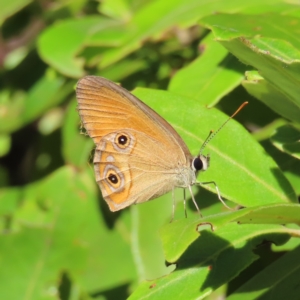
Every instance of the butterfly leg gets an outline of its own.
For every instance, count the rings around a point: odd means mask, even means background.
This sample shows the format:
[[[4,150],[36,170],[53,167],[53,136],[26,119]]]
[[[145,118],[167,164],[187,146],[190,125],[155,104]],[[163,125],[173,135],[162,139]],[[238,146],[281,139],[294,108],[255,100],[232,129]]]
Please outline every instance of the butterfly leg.
[[[183,191],[184,199],[183,203],[184,201],[184,206],[185,218],[187,218],[186,203],[186,191],[184,187]]]
[[[200,216],[201,218],[202,216],[202,215],[198,206],[195,200],[192,190],[191,186],[189,185],[188,187],[194,204],[195,205],[198,212]]]
[[[232,208],[228,206],[222,198],[218,187],[216,183],[213,181],[209,181],[211,182],[199,182],[199,185],[213,184],[214,185],[217,192],[218,198],[224,206],[230,210],[234,210]]]

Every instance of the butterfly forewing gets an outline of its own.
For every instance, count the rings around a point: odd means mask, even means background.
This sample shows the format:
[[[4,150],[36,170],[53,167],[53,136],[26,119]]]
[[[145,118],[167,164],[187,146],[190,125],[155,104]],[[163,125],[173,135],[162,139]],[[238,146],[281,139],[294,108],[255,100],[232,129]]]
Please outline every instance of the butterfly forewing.
[[[112,82],[104,78],[93,76],[86,76],[78,82],[76,91],[79,108],[79,112],[84,126],[88,133],[94,140],[97,145],[101,137],[111,132],[126,128],[134,129],[154,137],[162,143],[171,145],[171,147],[177,144],[180,151],[184,152],[183,158],[190,153],[187,147],[181,138],[171,125],[167,122],[149,107],[123,88]]]

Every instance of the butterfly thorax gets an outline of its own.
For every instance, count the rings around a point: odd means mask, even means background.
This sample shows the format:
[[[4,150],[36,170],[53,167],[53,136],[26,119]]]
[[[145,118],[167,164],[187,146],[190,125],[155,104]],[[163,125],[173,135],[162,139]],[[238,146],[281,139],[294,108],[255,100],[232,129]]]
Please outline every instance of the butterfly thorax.
[[[196,172],[192,169],[189,167],[184,167],[179,169],[178,169],[176,177],[176,184],[175,182],[176,187],[187,188],[187,187],[195,184],[196,180]]]

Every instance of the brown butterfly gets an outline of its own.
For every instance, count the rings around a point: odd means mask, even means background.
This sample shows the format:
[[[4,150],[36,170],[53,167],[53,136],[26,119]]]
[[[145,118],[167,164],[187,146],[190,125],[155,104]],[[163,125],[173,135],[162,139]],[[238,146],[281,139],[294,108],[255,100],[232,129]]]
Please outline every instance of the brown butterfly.
[[[195,185],[212,183],[216,187],[219,198],[225,206],[215,182],[199,183],[196,178],[199,171],[205,171],[209,166],[209,156],[202,155],[202,151],[207,143],[246,103],[245,103],[214,133],[209,135],[202,147],[198,156],[193,156],[182,139],[170,124],[149,107],[125,89],[114,83],[104,78],[93,76],[87,76],[78,81],[76,92],[80,116],[84,127],[96,145],[94,160],[94,167],[96,180],[100,187],[103,197],[113,212],[133,204],[145,202],[156,198],[178,187],[189,189],[193,201],[198,211],[199,209],[193,195],[191,186]]]

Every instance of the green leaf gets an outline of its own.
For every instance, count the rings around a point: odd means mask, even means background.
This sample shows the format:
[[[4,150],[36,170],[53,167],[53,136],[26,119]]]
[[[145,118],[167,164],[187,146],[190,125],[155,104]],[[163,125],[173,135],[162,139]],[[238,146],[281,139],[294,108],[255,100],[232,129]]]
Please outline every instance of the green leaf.
[[[297,201],[293,189],[271,158],[267,156],[264,150],[249,134],[240,124],[233,120],[229,122],[226,126],[207,146],[204,153],[210,153],[211,159],[211,165],[209,169],[198,176],[201,182],[215,181],[218,185],[222,196],[244,206],[255,206],[269,203]],[[178,132],[187,144],[192,154],[196,155],[207,136],[210,130],[219,128],[228,117],[222,113],[215,109],[208,109],[189,98],[173,94],[169,92],[155,90],[137,89],[134,93],[149,105],[168,121]],[[209,188],[206,184],[204,188]],[[211,189],[215,192],[215,188]]]
[[[113,2],[105,2],[100,8],[102,13],[110,15],[118,19],[122,19],[127,21],[114,20],[101,17],[87,16],[78,20],[71,19],[62,21],[50,27],[40,36],[38,44],[39,53],[43,59],[55,69],[70,77],[77,78],[83,76],[84,72],[83,67],[85,59],[77,57],[80,51],[86,47],[104,47],[97,50],[93,56],[87,63],[91,66],[95,66],[95,62],[100,62],[100,67],[104,68],[112,64],[138,49],[146,39],[159,37],[168,29],[179,24],[186,27],[194,24],[199,18],[209,14],[214,10],[231,13],[238,11],[262,11],[279,10],[276,4],[280,4],[281,0],[264,0],[263,2],[266,6],[262,7],[262,1],[256,0],[246,4],[242,3],[238,0],[227,2],[220,0],[213,2],[203,2],[196,0],[188,0],[184,2],[178,0],[170,2],[157,0],[138,5],[138,10],[134,13],[134,5],[130,8],[126,2],[118,0]],[[58,39],[60,42],[60,46],[55,45]],[[272,2],[272,6],[268,5]]]
[[[137,58],[132,59],[128,58],[130,59],[123,59],[120,61],[108,67],[103,70],[99,70],[95,75],[96,75],[107,78],[113,81],[118,82],[123,79],[129,77],[134,74],[139,72],[139,71],[147,69],[149,66],[145,60],[143,59],[135,59]]]
[[[5,19],[6,19],[14,14],[33,1],[29,0],[14,0],[10,1],[2,0],[0,2],[1,11],[0,9],[0,26],[1,26]]]
[[[276,13],[258,16],[236,14],[232,15],[222,14],[213,15],[202,19],[201,23],[212,30],[217,40],[232,53],[245,63],[251,65],[257,69],[262,77],[268,82],[268,85],[262,86],[257,93],[260,94],[259,98],[264,98],[264,103],[268,104],[273,94],[278,90],[281,98],[286,97],[299,111],[300,103],[299,97],[300,87],[300,54],[299,50],[300,44],[298,36],[300,28],[300,18],[287,16]],[[292,105],[287,103],[288,107],[285,110],[284,115],[289,114],[292,109]],[[263,96],[263,92],[267,93],[271,91],[272,95]],[[283,106],[277,104],[276,107]]]
[[[135,265],[138,275],[139,281],[153,279],[169,274],[173,267],[167,267],[165,263],[165,257],[159,233],[159,229],[169,221],[171,217],[172,204],[172,200],[169,195],[165,195],[158,201],[150,201],[141,205],[135,205],[130,207],[131,217],[131,228],[130,232],[131,238],[131,249],[135,263]],[[149,223],[149,218],[151,215],[151,220]]]
[[[0,192],[0,215],[1,217],[5,215],[7,216],[15,212],[15,211],[18,207],[18,205],[22,198],[22,189],[17,187],[1,187]]]
[[[293,291],[297,292],[297,253],[286,263],[268,270],[276,260],[283,258],[284,252],[293,252],[299,245],[299,205],[295,193],[300,196],[300,160],[292,156],[299,153],[290,147],[289,132],[276,136],[274,141],[284,152],[277,149],[268,138],[280,126],[290,124],[291,128],[299,129],[299,28],[300,12],[298,1],[266,0],[240,1],[156,0],[51,1],[51,5],[41,5],[25,0],[2,1],[0,16],[2,26],[0,114],[0,268],[1,299],[127,299],[137,286],[132,298],[191,299],[213,297],[212,291],[222,291],[218,296],[225,298],[240,290],[239,297],[270,298],[293,298]],[[95,181],[91,149],[95,147],[89,137],[81,135],[80,122],[74,99],[75,78],[83,76],[86,72],[112,79],[127,87],[142,86],[166,89],[171,78],[169,93],[138,88],[137,94],[174,126],[195,156],[211,130],[216,131],[243,101],[250,101],[248,105],[209,142],[203,154],[211,154],[211,167],[197,177],[200,182],[216,181],[222,196],[230,207],[238,206],[235,211],[228,210],[218,199],[216,194],[197,186],[192,188],[203,217],[199,218],[192,200],[186,203],[188,219],[184,219],[183,190],[175,189],[175,214],[173,223],[169,224],[173,208],[172,194],[113,213],[108,208]],[[247,91],[261,100],[252,99],[240,85],[243,71],[257,69],[246,73],[247,79],[243,84]],[[213,20],[209,25],[215,31],[210,33],[198,21],[203,17]],[[217,108],[206,108],[218,102]],[[166,267],[166,259],[173,264]],[[268,240],[281,246],[270,245]],[[211,185],[210,190],[215,192],[215,186]]]
[[[1,115],[0,122],[0,132],[6,134],[10,132],[14,131],[23,125],[22,120],[21,114],[22,115],[24,109],[25,93],[20,91],[16,91],[13,93],[7,90],[0,91],[0,111]]]
[[[116,26],[116,22],[99,16],[90,16],[78,20],[72,19],[63,21],[58,23],[44,31],[40,37],[38,43],[38,48],[40,56],[50,65],[62,73],[70,77],[77,78],[81,77],[85,74],[83,68],[84,60],[81,58],[77,58],[76,56],[88,40],[97,33],[101,36],[97,38],[98,46],[102,36],[103,46],[107,37],[111,39],[111,33],[108,29],[112,28],[112,26]],[[60,44],[57,48],[57,40],[60,40]]]
[[[202,51],[201,55],[194,61],[186,67],[179,70],[173,77],[170,82],[168,89],[172,92],[195,99],[200,103],[209,107],[214,105],[227,94],[240,84],[244,77],[243,73],[245,68],[241,63],[237,61],[235,57],[229,55],[225,48],[213,40],[213,36],[211,34],[201,41],[200,48]]]
[[[50,108],[60,103],[69,92],[70,94],[70,85],[64,85],[64,79],[59,77],[52,76],[51,74],[46,74],[46,76],[36,83],[31,89],[28,94],[26,101],[26,106],[24,107],[24,111],[22,115],[23,119],[23,122],[27,123],[33,120],[39,116],[45,111]]]
[[[285,175],[291,183],[295,190],[297,195],[300,195],[300,161],[295,159],[291,160],[290,160],[288,169],[284,172],[285,174]]]
[[[281,243],[287,239],[286,233],[290,230],[282,226],[276,225],[239,225],[230,223],[222,227],[213,234],[208,230],[202,231],[200,236],[179,259],[177,269],[169,275],[155,280],[151,282],[143,282],[130,297],[129,300],[138,299],[201,299],[210,294],[211,292],[238,275],[244,269],[258,257],[251,250],[265,239]]]
[[[278,128],[277,128],[275,132],[271,138],[272,144],[278,148],[278,149],[282,151],[290,154],[294,157],[300,159],[300,130],[290,125],[286,125]]]
[[[165,252],[166,259],[170,262],[175,262],[199,236],[199,230],[201,235],[203,230],[209,228],[215,232],[230,222],[234,222],[253,224],[289,224],[291,223],[300,224],[300,205],[296,204],[271,204],[273,205],[268,205],[242,209],[234,212],[229,212],[213,215],[199,219],[200,218],[178,220],[163,227],[161,234]],[[291,229],[290,234],[295,234]]]
[[[252,71],[250,72],[246,72],[246,80],[244,80],[242,84],[249,93],[250,94],[264,103],[277,113],[290,120],[295,122],[299,122],[300,106],[296,105],[291,99],[287,97],[283,94],[281,89],[267,81],[256,71]]]
[[[117,47],[104,52],[102,57],[101,64],[102,69],[112,64],[138,49],[143,41],[150,38],[155,38],[159,37],[168,29],[179,25],[183,27],[188,27],[194,25],[197,20],[202,17],[210,14],[214,11],[232,13],[239,11],[266,11],[282,9],[282,7],[278,8],[276,4],[281,3],[281,0],[266,0],[262,1],[256,0],[249,2],[242,2],[238,0],[225,1],[219,0],[211,2],[194,0],[187,0],[183,2],[182,0],[166,1],[157,0],[155,1],[151,1],[134,14],[127,28],[127,35],[123,42],[121,47]],[[265,3],[265,7],[261,5]]]
[[[128,1],[124,0],[105,0],[101,2],[100,11],[104,14],[113,18],[119,19],[123,19],[125,21],[129,20],[131,16],[131,12],[130,10]]]
[[[298,279],[300,275],[300,267],[299,262],[300,248],[299,246],[295,249],[285,254],[253,277],[239,288],[231,295],[226,299],[231,300],[239,300],[241,299],[246,300],[259,299],[263,300],[268,299],[296,299],[299,297],[300,289],[298,283]]]
[[[258,141],[263,141],[269,139],[270,137],[278,127],[285,125],[289,122],[288,121],[280,118],[281,119],[277,119],[265,126],[256,130],[252,133],[252,136]]]
[[[44,112],[63,101],[67,95],[71,92],[73,84],[65,84],[64,78],[53,76],[51,69],[46,75],[36,82],[32,88],[28,92],[26,96],[22,93],[15,93],[13,97],[13,101],[6,101],[5,97],[10,97],[7,95],[3,96],[2,109],[4,112],[0,120],[0,127],[3,132],[12,132],[41,116]]]
[[[57,294],[58,283],[64,271],[72,280],[74,285],[80,286],[83,291],[104,290],[114,285],[133,281],[136,277],[128,240],[129,230],[128,214],[110,224],[117,230],[110,230],[106,223],[107,221],[98,211],[96,188],[91,175],[86,172],[78,172],[73,168],[65,167],[60,169],[44,180],[27,186],[24,195],[24,204],[15,215],[14,222],[20,224],[19,232],[2,235],[0,241],[0,246],[2,250],[0,265],[1,269],[0,280],[1,295],[6,299],[53,299],[53,294]],[[113,266],[118,266],[118,272],[116,273]],[[11,277],[15,279],[11,288]],[[14,270],[18,270],[17,275]]]

